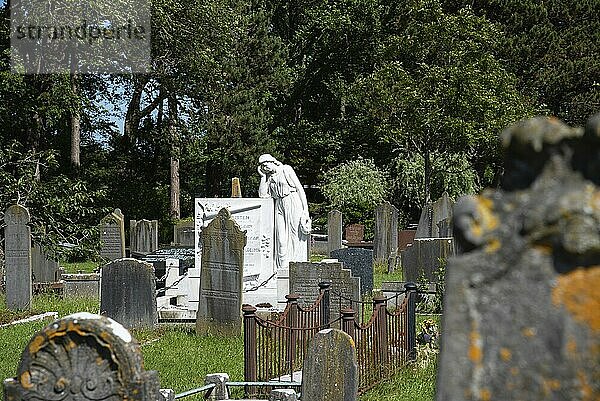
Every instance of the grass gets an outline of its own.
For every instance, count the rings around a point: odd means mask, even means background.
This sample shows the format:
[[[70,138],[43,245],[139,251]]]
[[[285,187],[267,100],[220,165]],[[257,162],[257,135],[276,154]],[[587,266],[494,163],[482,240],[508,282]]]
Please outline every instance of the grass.
[[[81,273],[79,272],[86,273],[91,273],[101,265],[97,262],[88,261],[84,262],[75,262],[71,263],[67,262],[61,262],[59,265],[65,269],[65,273],[72,274]]]
[[[160,325],[156,330],[133,330],[132,334],[141,345],[145,369],[159,371],[161,387],[171,388],[177,393],[204,385],[204,377],[209,373],[228,372],[231,381],[243,381],[243,336],[230,337],[197,336],[191,325]],[[435,357],[427,355],[418,362],[411,365],[395,376],[381,383],[360,397],[360,401],[379,401],[407,399],[419,401],[433,401],[435,392],[435,374],[436,368]],[[34,297],[31,311],[9,311],[6,307],[4,295],[0,294],[0,324],[33,314],[54,311],[58,312],[60,318],[72,313],[83,311],[97,313],[99,309],[98,300],[82,298],[62,299],[52,295],[40,295]],[[14,377],[23,350],[33,335],[47,325],[48,321],[27,323],[0,329],[0,355],[4,356],[0,362],[0,379]],[[382,281],[392,281],[401,280],[401,273],[387,274],[387,266],[375,266],[374,275],[375,287],[380,287]],[[186,397],[190,401],[203,399],[202,395]],[[237,398],[241,397],[241,389],[235,389],[233,395]],[[80,264],[71,264],[75,270],[84,270]],[[96,265],[90,262],[88,268]],[[418,323],[425,318],[419,317]]]

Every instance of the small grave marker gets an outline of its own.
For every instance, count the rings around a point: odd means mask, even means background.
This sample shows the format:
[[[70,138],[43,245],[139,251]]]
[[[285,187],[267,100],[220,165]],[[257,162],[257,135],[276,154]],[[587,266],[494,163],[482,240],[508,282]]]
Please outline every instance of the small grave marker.
[[[345,232],[345,237],[346,241],[350,244],[354,244],[361,243],[364,239],[364,230],[365,226],[361,224],[351,224],[346,227]]]

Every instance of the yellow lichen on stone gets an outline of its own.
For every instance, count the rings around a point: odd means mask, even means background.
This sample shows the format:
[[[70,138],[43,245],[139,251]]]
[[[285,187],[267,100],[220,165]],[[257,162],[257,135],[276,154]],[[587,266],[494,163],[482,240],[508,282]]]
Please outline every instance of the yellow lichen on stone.
[[[583,370],[577,370],[577,376],[579,383],[580,389],[582,396],[582,401],[596,401],[600,400],[600,394],[596,393],[595,392],[589,382],[589,380],[586,374]]]
[[[508,348],[504,348],[504,347],[500,349],[500,355],[503,361],[507,362],[511,360],[512,358],[512,353]]]
[[[555,287],[552,291],[552,301],[555,306],[564,306],[569,313],[578,321],[584,324],[596,332],[600,332],[600,292],[597,290],[600,286],[600,265],[587,268],[579,268],[568,273],[559,276]]]
[[[45,337],[42,335],[37,335],[31,342],[29,346],[29,350],[30,354],[35,354],[42,348],[45,343]]]
[[[521,330],[522,336],[530,338],[535,337],[536,333],[536,332],[535,328],[531,327],[526,327]]]
[[[560,390],[561,386],[561,384],[559,380],[555,379],[547,379],[543,378],[542,381],[542,389],[543,393],[547,396],[552,392]]]
[[[31,375],[29,371],[26,371],[22,373],[20,377],[20,382],[21,386],[25,389],[30,389],[34,386],[33,385],[31,382]]]
[[[485,247],[485,252],[490,253],[496,252],[496,251],[500,249],[501,243],[497,238],[492,238],[492,239],[488,241],[487,245]]]
[[[472,330],[470,336],[470,344],[468,354],[469,357],[472,362],[477,364],[481,363],[482,358],[481,341],[479,333],[475,330]]]
[[[481,400],[484,401],[490,401],[491,399],[491,393],[489,389],[485,388],[481,389],[481,390],[479,395]]]
[[[514,376],[515,376],[519,375],[520,371],[518,367],[512,367],[510,370],[511,374]]]

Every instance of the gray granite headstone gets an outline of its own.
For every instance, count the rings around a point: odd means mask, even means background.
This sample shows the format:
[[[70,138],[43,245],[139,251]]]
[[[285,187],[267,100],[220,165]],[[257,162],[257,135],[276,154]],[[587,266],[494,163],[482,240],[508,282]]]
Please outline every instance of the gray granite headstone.
[[[153,252],[158,249],[158,220],[148,220],[144,219],[142,220],[130,220],[130,250],[133,255],[145,255]]]
[[[343,264],[339,262],[323,262],[319,263],[307,262],[291,262],[289,282],[290,293],[294,293],[299,295],[303,304],[309,305],[315,302],[319,295],[319,290],[318,283],[326,281],[331,282],[331,296],[330,321],[340,316],[340,310],[350,305],[350,300],[357,301],[361,301],[360,286],[360,277],[353,277],[350,270],[343,268]],[[341,300],[338,295],[344,296]]]
[[[331,253],[331,257],[336,259],[343,263],[344,268],[350,269],[354,277],[360,277],[361,289],[361,295],[371,294],[373,287],[373,251],[369,249],[355,248],[346,248],[336,250]]]
[[[505,153],[504,175],[501,189],[487,190],[476,196],[461,198],[454,207],[454,235],[464,253],[449,260],[446,275],[446,288],[436,400],[512,400],[581,401],[600,400],[600,175],[600,114],[589,119],[586,129],[571,128],[554,118],[538,118],[522,121],[505,130],[502,136]]]
[[[327,232],[328,236],[328,249],[330,255],[333,250],[342,248],[342,213],[337,210],[331,210],[328,215],[328,228]]]
[[[50,258],[38,244],[34,244],[32,248],[32,266],[33,282],[46,283],[58,281],[58,276],[59,262]]]
[[[84,273],[82,274],[62,274],[61,278],[64,282],[64,291],[63,293],[65,298],[70,299],[76,297],[99,299],[100,279],[100,275],[97,273]]]
[[[5,252],[6,286],[6,301],[8,309],[26,309],[31,306],[32,290],[31,240],[31,232],[28,224],[30,220],[30,216],[27,209],[19,205],[13,205],[7,209],[4,216],[5,228]]]
[[[451,236],[451,224],[453,203],[449,197],[448,193],[444,192],[440,198],[434,202],[425,205],[422,211],[416,233],[415,238],[434,238]]]
[[[124,220],[123,214],[121,213],[120,209],[115,209],[115,210],[103,218],[100,223],[100,237],[101,243],[100,256],[105,259],[110,261],[126,257],[125,256],[125,243]]]
[[[327,329],[319,332],[314,336],[309,346],[308,352],[304,360],[302,372],[302,399],[313,401],[356,401],[358,397],[358,367],[354,340],[349,335],[342,331],[334,329]]]
[[[411,245],[401,252],[401,264],[405,280],[416,282],[421,282],[423,278],[430,282],[438,282],[438,270],[441,265],[441,260],[445,260],[454,255],[454,246],[452,238],[416,238]]]
[[[195,247],[195,225],[194,221],[181,221],[174,224],[174,236],[173,245],[178,246],[191,247]]]
[[[350,244],[360,243],[360,242],[364,241],[364,232],[365,226],[362,224],[351,224],[346,227],[345,232],[345,237],[346,241]]]
[[[223,208],[202,232],[202,261],[198,308],[196,324],[196,333],[201,334],[211,333],[216,334],[240,334],[241,328],[242,284],[244,260],[244,248],[246,244],[246,232],[242,231],[227,209]]]
[[[387,263],[391,255],[397,252],[398,240],[398,209],[390,203],[386,201],[378,206],[375,211],[375,231],[373,244],[374,254],[374,260],[379,263]]]
[[[101,267],[100,296],[100,309],[101,313],[119,322],[128,329],[155,326],[158,322],[156,299],[156,278],[152,264],[134,259],[124,258],[109,263]]]

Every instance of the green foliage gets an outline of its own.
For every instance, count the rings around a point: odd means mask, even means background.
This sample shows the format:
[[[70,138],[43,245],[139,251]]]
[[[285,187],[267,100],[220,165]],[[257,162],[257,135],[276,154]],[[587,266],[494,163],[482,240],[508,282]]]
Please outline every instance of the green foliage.
[[[385,173],[376,167],[372,159],[357,159],[338,165],[327,172],[324,176],[321,189],[332,209],[336,209],[342,212],[345,224],[364,222],[373,218],[373,211],[385,198],[388,192],[388,181]]]
[[[65,259],[92,257],[96,255],[99,244],[98,223],[103,210],[96,205],[97,200],[103,195],[102,191],[90,191],[85,182],[56,173],[57,164],[56,153],[51,151],[24,151],[14,142],[0,151],[0,186],[3,190],[0,194],[0,218],[4,216],[4,212],[11,204],[19,204],[29,209],[31,220],[32,234],[34,241],[45,246],[48,252],[55,256],[61,256]],[[63,243],[74,244],[73,248],[65,248],[59,245]]]

